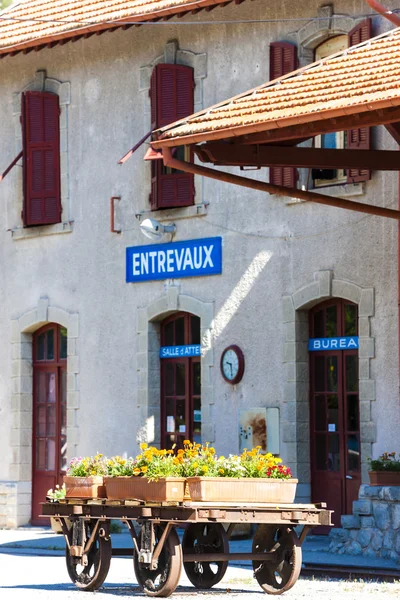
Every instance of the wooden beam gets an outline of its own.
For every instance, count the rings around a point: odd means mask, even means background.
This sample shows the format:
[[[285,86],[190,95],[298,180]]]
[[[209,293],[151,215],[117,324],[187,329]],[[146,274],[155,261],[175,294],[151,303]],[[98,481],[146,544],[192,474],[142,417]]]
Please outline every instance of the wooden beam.
[[[253,166],[258,167],[275,166],[279,167],[288,166],[300,168],[336,169],[346,168],[351,169],[366,169],[388,171],[400,171],[400,153],[396,151],[376,150],[327,149],[284,146],[246,146],[219,142],[215,142],[193,147],[195,152],[202,162],[210,162],[217,165],[236,166]]]
[[[254,144],[267,143],[291,139],[312,137],[320,134],[346,130],[359,127],[384,125],[400,121],[400,107],[392,107],[386,109],[371,111],[332,119],[328,119],[324,121],[317,120],[307,123],[274,129],[262,132],[241,136],[233,138],[239,143],[248,144]],[[231,138],[234,136],[227,131],[225,139]]]
[[[386,127],[386,128],[396,142],[396,143],[400,145],[400,122],[395,122],[384,126]]]

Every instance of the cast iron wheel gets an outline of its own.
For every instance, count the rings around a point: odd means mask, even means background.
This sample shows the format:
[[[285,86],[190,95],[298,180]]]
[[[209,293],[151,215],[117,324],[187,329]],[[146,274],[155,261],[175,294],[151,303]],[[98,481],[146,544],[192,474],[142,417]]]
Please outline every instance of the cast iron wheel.
[[[262,589],[267,593],[278,595],[290,589],[296,582],[300,574],[302,558],[302,553],[300,543],[296,534],[290,527],[270,525],[259,525],[254,536],[252,551],[261,553],[273,551],[277,554],[274,560],[261,562],[253,559],[253,565],[254,575]]]
[[[139,563],[139,558],[137,552],[134,552],[134,568],[137,581],[140,587],[146,595],[156,597],[166,597],[171,595],[175,590],[179,582],[182,566],[182,549],[178,535],[173,527],[165,540],[162,550],[158,559],[158,569],[152,570],[146,565]],[[155,538],[155,548],[164,530],[164,526],[154,526]]]
[[[189,579],[194,586],[199,589],[209,589],[221,581],[228,567],[228,561],[212,562],[201,562],[201,553],[229,553],[229,541],[225,530],[221,523],[192,523],[187,528],[184,533],[182,545],[184,555],[198,553],[199,555],[199,562],[184,562],[184,569]]]
[[[97,534],[87,555],[87,560],[88,564],[84,566],[79,562],[79,558],[70,555],[68,548],[66,550],[66,561],[68,574],[75,586],[84,591],[93,591],[99,589],[104,582],[108,573],[111,561],[112,551],[111,539],[108,535],[104,536]],[[91,521],[84,524],[86,540],[89,539],[96,522]]]

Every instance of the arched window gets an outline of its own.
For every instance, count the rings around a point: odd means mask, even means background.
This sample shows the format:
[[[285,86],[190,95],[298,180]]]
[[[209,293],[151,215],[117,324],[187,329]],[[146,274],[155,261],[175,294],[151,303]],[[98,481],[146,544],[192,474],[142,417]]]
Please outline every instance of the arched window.
[[[160,358],[161,366],[161,447],[170,449],[174,443],[180,448],[184,439],[201,442],[201,367],[200,356],[185,356],[184,354],[176,357],[166,358]],[[161,328],[161,346],[167,347],[200,346],[200,318],[188,313],[177,313],[163,321]]]
[[[33,335],[33,441],[32,445],[33,457],[32,524],[43,524],[43,520],[37,519],[40,512],[40,503],[45,498],[47,490],[60,483],[67,467],[67,440],[66,436],[67,426],[67,396],[66,391],[67,361],[67,330],[55,324],[45,325]]]

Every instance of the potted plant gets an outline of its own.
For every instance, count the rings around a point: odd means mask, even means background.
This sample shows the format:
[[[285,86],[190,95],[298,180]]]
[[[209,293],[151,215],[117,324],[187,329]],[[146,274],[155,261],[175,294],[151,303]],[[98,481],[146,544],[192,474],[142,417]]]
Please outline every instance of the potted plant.
[[[184,449],[177,452],[182,456],[183,467],[182,472],[187,478],[188,490],[192,500],[199,501],[274,502],[290,503],[294,501],[295,493],[298,480],[292,478],[290,468],[283,465],[281,459],[269,453],[262,455],[260,445],[250,451],[246,450],[239,456],[233,455],[217,457],[214,448],[205,445],[195,444],[185,439]]]
[[[396,459],[396,453],[394,452],[389,453],[385,452],[377,459],[367,458],[370,467],[369,474],[370,484],[374,486],[393,486],[400,485],[400,457]]]
[[[140,445],[141,453],[135,459],[131,458],[125,459],[119,456],[113,457],[107,461],[107,468],[108,474],[105,478],[105,484],[108,498],[112,500],[125,499],[160,502],[165,501],[182,501],[184,496],[185,480],[182,474],[181,459],[171,450],[161,450],[143,443]]]
[[[94,456],[73,458],[67,470],[67,474],[64,478],[64,482],[66,489],[66,498],[106,498],[106,492],[103,478],[107,473],[106,460],[102,454],[98,453]]]

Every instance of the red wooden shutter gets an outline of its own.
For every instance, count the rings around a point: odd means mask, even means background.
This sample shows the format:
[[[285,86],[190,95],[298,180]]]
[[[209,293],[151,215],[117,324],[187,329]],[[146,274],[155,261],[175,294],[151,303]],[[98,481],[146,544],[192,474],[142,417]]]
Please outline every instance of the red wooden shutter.
[[[350,149],[364,149],[368,150],[370,147],[370,127],[363,127],[358,129],[352,129],[347,131],[346,147]],[[372,34],[372,20],[367,18],[352,29],[348,35],[348,41],[349,47],[359,44],[371,38]],[[359,170],[357,169],[347,169],[347,183],[354,183],[369,180],[371,177],[371,171],[366,169]]]
[[[297,67],[297,47],[291,43],[283,42],[275,42],[270,44],[270,80],[276,79],[290,72],[294,71]],[[295,187],[296,183],[296,169],[293,167],[270,167],[270,183],[281,186],[290,187]]]
[[[59,124],[59,101],[58,96],[50,93],[32,92],[25,92],[23,96],[23,121],[23,139],[24,203],[23,218],[25,226],[49,224],[61,222],[60,173]]]
[[[194,112],[194,84],[193,69],[182,65],[168,64],[159,64],[154,68],[151,79],[150,95],[152,128],[160,128],[189,115]],[[152,210],[192,205],[194,201],[194,175],[165,168],[161,160],[151,162],[152,172],[150,202]],[[175,156],[182,152],[184,148],[179,148]]]

